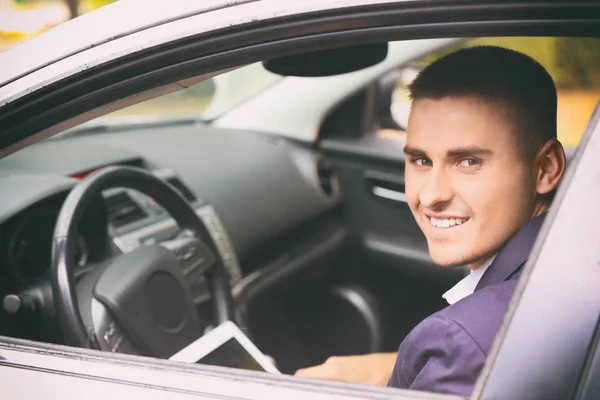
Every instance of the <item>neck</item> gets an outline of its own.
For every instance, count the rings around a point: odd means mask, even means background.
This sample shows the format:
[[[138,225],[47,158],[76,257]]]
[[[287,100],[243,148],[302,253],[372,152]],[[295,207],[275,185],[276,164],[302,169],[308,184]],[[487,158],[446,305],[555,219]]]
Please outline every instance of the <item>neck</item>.
[[[528,222],[548,211],[549,207],[548,203],[539,203],[535,205],[530,218]],[[485,264],[492,256],[484,257],[468,265],[471,271],[475,271]]]
[[[481,259],[468,265],[471,271],[474,271],[478,269],[486,263],[492,256],[488,256]]]
[[[549,207],[549,204],[545,203],[539,203],[535,205],[532,215],[530,219],[531,220],[535,218],[548,211]]]

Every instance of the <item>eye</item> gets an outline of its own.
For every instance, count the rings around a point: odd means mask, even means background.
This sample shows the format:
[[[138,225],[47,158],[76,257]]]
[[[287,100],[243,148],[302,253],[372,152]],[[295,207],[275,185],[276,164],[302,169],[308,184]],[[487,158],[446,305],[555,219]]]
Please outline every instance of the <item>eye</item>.
[[[472,167],[480,165],[480,160],[473,158],[465,158],[460,161],[459,166],[464,167]]]
[[[431,165],[431,164],[430,160],[420,157],[422,158],[414,158],[412,159],[412,163],[418,166],[427,166]]]

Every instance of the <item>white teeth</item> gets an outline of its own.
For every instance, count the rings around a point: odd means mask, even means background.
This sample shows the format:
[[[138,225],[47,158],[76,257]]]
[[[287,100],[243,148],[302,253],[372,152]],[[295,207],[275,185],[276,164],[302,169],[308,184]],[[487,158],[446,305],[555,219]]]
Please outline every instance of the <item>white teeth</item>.
[[[444,219],[430,218],[430,221],[433,226],[440,228],[446,228],[458,225],[460,225],[468,220],[468,218],[454,218]]]

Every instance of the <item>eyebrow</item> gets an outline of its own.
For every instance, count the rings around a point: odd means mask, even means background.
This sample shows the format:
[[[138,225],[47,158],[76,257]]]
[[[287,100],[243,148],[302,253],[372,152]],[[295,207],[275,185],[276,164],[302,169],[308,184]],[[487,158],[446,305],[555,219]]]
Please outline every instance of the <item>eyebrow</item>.
[[[468,147],[463,147],[452,149],[447,152],[447,157],[454,158],[462,157],[487,156],[494,154],[492,150],[475,146],[466,146]]]
[[[448,150],[446,156],[450,158],[484,156],[488,156],[494,154],[492,150],[476,146],[467,146],[463,147],[460,147]],[[423,157],[427,155],[426,151],[418,148],[412,147],[408,145],[404,147],[404,154],[408,156],[417,157]]]
[[[417,157],[426,155],[426,152],[423,150],[406,145],[403,150],[405,155],[410,156]]]

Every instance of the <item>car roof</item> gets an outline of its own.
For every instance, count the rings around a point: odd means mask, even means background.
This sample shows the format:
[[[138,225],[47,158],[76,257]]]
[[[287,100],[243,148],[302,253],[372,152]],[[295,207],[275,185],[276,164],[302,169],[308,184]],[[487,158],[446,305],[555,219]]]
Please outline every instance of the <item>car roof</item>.
[[[329,0],[325,2],[317,0],[305,0],[298,2],[290,0],[180,0],[165,2],[153,2],[150,8],[146,0],[120,0],[57,26],[41,34],[0,53],[0,63],[2,70],[0,77],[0,104],[3,103],[2,89],[16,80],[63,60],[87,53],[93,53],[93,58],[77,57],[79,65],[98,58],[105,58],[116,49],[106,44],[117,42],[124,38],[139,37],[143,39],[139,34],[157,27],[207,14],[216,18],[229,21],[230,25],[279,17],[284,14],[294,15],[317,11],[376,3],[389,3],[420,0]],[[90,52],[98,47],[107,48],[102,57],[98,51]],[[128,40],[129,48],[133,51],[141,49],[133,46],[134,40]],[[211,31],[212,27],[205,23],[200,31]],[[187,36],[181,29],[178,36]]]
[[[205,0],[201,1],[189,0],[182,0],[166,2],[154,2],[151,7],[147,7],[147,0],[120,0],[57,26],[37,36],[23,42],[0,54],[0,63],[3,67],[0,77],[0,87],[20,77],[45,66],[65,58],[95,47],[167,22],[176,20],[198,14],[250,2],[254,0]],[[88,29],[91,25],[95,29]]]

